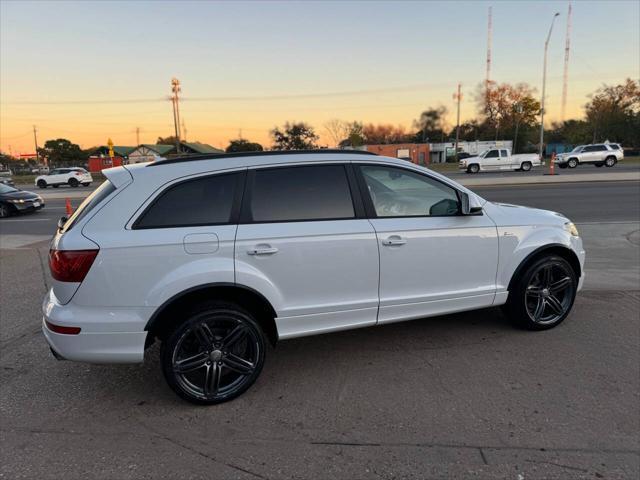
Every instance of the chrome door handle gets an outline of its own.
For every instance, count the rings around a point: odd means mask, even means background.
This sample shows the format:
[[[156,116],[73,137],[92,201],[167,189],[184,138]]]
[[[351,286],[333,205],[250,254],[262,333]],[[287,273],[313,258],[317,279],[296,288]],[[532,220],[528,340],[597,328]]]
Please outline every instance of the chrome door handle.
[[[278,252],[278,249],[274,247],[265,247],[261,248],[256,248],[248,250],[247,253],[249,255],[269,255],[274,254]]]
[[[398,236],[392,236],[382,241],[382,244],[386,246],[399,246],[403,245],[407,243],[407,240],[402,238]]]

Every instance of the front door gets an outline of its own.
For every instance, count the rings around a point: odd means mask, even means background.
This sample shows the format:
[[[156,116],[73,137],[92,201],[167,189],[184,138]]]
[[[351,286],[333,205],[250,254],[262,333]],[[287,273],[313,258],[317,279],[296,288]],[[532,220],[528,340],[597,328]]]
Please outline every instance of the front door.
[[[461,216],[458,193],[451,187],[425,174],[399,167],[372,165],[360,165],[361,180],[366,186],[362,188],[370,194],[365,200],[378,240],[380,255],[380,307],[378,321],[382,323],[489,306],[494,302],[498,256],[498,239],[495,224],[485,215]]]
[[[276,310],[279,338],[283,338],[375,324],[377,319],[379,262],[376,236],[372,226],[366,218],[359,197],[350,193],[357,190],[350,165],[334,164],[262,168],[249,171],[235,250],[236,279],[238,283],[265,293]]]
[[[483,167],[487,170],[499,170],[501,167],[500,152],[497,148],[488,152],[484,158]]]

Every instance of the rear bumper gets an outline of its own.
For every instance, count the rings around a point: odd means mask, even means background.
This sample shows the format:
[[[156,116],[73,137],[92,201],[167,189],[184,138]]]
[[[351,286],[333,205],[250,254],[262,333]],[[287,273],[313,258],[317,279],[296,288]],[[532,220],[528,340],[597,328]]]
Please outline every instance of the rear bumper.
[[[144,325],[143,319],[137,316],[135,309],[131,310],[115,311],[106,307],[92,308],[77,306],[72,303],[61,305],[51,290],[45,298],[43,304],[43,320],[42,331],[47,342],[56,355],[67,360],[95,363],[138,363],[143,361],[145,341],[148,333],[142,329],[132,328],[137,324]],[[48,328],[45,321],[58,326],[67,327],[80,327],[80,334],[65,334],[57,333]]]

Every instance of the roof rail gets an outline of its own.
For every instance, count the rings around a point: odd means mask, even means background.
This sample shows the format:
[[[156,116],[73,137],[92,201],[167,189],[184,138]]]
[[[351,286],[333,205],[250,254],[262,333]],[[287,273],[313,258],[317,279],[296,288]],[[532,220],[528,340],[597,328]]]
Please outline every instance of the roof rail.
[[[316,150],[295,150],[281,151],[237,152],[214,154],[197,154],[185,155],[156,161],[149,164],[148,167],[201,160],[220,159],[243,157],[262,156],[285,155],[310,154],[345,154],[368,155],[377,155],[376,153],[367,151],[357,150],[327,149],[318,149]]]

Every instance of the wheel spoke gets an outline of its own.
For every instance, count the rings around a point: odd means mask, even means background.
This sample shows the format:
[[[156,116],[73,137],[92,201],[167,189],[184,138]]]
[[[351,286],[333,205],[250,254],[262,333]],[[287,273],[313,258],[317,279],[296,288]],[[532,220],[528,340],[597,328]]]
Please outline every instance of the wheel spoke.
[[[221,369],[217,362],[213,362],[209,365],[207,365],[207,370],[206,370],[204,386],[203,390],[206,397],[212,397],[216,396],[218,392],[221,373]]]
[[[551,285],[552,281],[552,266],[550,265],[546,265],[543,270],[543,276],[542,285],[548,288]]]
[[[234,371],[243,375],[248,375],[252,373],[254,369],[254,364],[234,354],[230,353],[223,359],[223,365],[228,368]]]
[[[198,341],[201,345],[205,347],[209,347],[213,344],[215,340],[214,336],[209,327],[206,323],[202,322],[193,329],[194,333]]]
[[[544,312],[546,304],[546,300],[542,297],[538,297],[538,299],[535,310],[533,314],[534,320],[539,321],[542,316]]]
[[[222,345],[226,348],[230,348],[244,338],[247,333],[247,329],[244,325],[240,324],[233,329],[222,341]]]
[[[557,315],[561,315],[564,313],[564,309],[561,303],[555,296],[551,295],[547,297],[546,301],[552,311]]]
[[[549,287],[549,289],[553,292],[557,292],[565,289],[571,285],[571,278],[568,276],[565,277],[552,283]]]
[[[528,286],[525,294],[535,296],[540,296],[542,293],[542,287],[537,286],[533,285]]]
[[[180,373],[186,373],[195,370],[204,366],[208,358],[208,354],[205,352],[200,352],[197,354],[192,356],[178,361],[174,363],[173,367],[175,372]]]

